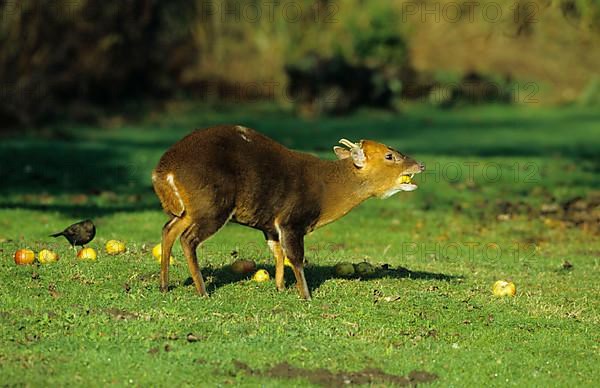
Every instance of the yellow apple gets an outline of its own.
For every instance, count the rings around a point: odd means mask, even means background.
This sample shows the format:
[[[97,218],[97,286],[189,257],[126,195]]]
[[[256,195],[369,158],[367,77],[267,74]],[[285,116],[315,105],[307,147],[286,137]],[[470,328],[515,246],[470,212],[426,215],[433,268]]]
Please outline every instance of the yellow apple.
[[[29,249],[20,249],[15,252],[14,257],[15,263],[18,265],[26,265],[31,264],[33,263],[35,259],[35,255],[33,251]]]
[[[82,248],[77,254],[77,258],[81,260],[96,260],[97,256],[97,255],[96,251],[92,248]]]
[[[38,254],[38,261],[42,264],[54,263],[54,262],[58,261],[59,257],[57,253],[53,251],[46,249],[42,249]]]
[[[494,283],[492,290],[494,295],[499,297],[506,296],[514,296],[516,293],[516,288],[515,283],[502,280],[499,280]]]
[[[256,281],[257,282],[264,282],[269,280],[270,278],[269,274],[266,270],[262,269],[260,269],[253,275],[252,280]]]
[[[125,244],[121,241],[117,240],[109,240],[106,244],[105,248],[106,252],[110,255],[117,255],[121,253],[124,253],[126,250]]]
[[[155,245],[153,249],[152,248],[152,253],[158,263],[162,262],[161,261],[162,253],[162,246],[160,242],[159,244]],[[172,265],[176,263],[176,262],[173,256],[171,256],[169,262]]]

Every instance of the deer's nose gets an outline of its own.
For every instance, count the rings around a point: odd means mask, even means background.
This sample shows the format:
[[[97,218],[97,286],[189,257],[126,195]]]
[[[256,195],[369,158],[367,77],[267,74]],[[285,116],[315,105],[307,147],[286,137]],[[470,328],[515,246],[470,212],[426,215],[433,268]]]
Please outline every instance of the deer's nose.
[[[425,169],[425,164],[422,162],[418,162],[418,165],[421,172],[425,171],[426,167]]]

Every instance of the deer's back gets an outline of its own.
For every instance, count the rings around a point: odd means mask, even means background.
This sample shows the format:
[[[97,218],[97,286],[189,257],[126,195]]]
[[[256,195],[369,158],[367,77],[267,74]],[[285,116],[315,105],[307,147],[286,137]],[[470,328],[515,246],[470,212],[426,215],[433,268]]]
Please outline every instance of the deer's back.
[[[271,225],[275,217],[291,213],[298,204],[311,203],[318,203],[318,187],[314,183],[314,169],[311,164],[318,163],[318,159],[312,156],[292,151],[256,131],[240,126],[219,126],[193,132],[175,144],[164,154],[155,170],[155,174],[160,175],[172,174],[187,208],[198,208],[200,213],[207,212],[206,208],[231,209],[233,219],[241,223],[262,228]],[[307,209],[306,213],[315,213],[319,210]]]

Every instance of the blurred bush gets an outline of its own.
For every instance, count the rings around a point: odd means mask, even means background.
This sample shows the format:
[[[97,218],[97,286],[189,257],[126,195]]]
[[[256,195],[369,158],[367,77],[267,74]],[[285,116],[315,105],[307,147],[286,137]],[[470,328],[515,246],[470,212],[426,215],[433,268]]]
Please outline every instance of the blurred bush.
[[[393,107],[393,100],[401,95],[402,75],[409,74],[407,61],[405,36],[399,23],[400,14],[383,2],[348,2],[344,5],[362,7],[362,12],[354,12],[343,19],[348,21],[336,28],[335,34],[343,39],[336,40],[329,53],[323,55],[313,45],[286,62],[289,95],[300,114],[307,116],[314,116],[322,114],[341,114],[350,112],[360,106]]]
[[[281,0],[273,3],[254,0],[127,0],[0,0],[0,127],[33,126],[54,119],[94,120],[106,110],[118,110],[128,102],[192,97],[206,101],[249,101],[268,98],[284,105],[294,105],[301,114],[346,113],[362,105],[398,108],[407,100],[419,99],[445,106],[478,102],[528,103],[521,97],[535,95],[537,103],[590,102],[597,88],[591,81],[600,69],[600,4],[594,0],[503,0],[478,2],[474,9],[467,0],[371,2],[360,0]],[[487,7],[500,12],[496,18]]]
[[[468,1],[458,2],[469,12],[455,20],[453,12],[456,2],[452,0],[438,0],[441,18],[432,23],[430,18],[423,22],[423,14],[412,12],[405,16],[412,27],[409,55],[417,72],[431,74],[434,78],[441,73],[453,73],[461,77],[472,73],[489,80],[492,85],[509,91],[512,95],[508,102],[523,104],[543,104],[548,105],[575,102],[594,76],[600,73],[600,3],[595,0],[499,0],[470,3],[479,5],[468,7]]]
[[[194,50],[193,42],[187,33],[180,33],[181,15],[193,14],[193,4],[180,0],[165,2],[146,0],[133,0],[129,1],[109,0],[100,1],[4,1],[1,6],[2,22],[0,26],[0,78],[4,92],[0,112],[0,119],[3,124],[19,123],[29,125],[67,115],[79,120],[93,117],[97,106],[116,106],[124,100],[149,96],[159,97],[174,92],[181,72],[194,61],[194,56],[182,55],[183,51]]]

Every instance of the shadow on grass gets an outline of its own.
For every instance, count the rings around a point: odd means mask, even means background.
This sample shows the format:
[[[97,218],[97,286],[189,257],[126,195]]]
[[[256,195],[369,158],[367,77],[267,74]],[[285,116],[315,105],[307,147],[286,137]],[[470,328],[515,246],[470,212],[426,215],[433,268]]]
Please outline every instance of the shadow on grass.
[[[313,121],[306,121],[280,112],[263,116],[252,112],[232,118],[225,114],[209,121],[198,114],[192,114],[179,124],[187,126],[186,120],[197,124],[190,125],[189,130],[220,122],[232,121],[252,127],[295,149],[327,152],[333,158],[331,148],[342,137],[353,139],[370,138],[386,142],[409,154],[450,155],[455,157],[492,156],[512,157],[560,155],[578,159],[592,160],[591,169],[598,171],[600,165],[596,161],[597,149],[600,144],[592,134],[593,126],[600,118],[600,113],[593,111],[565,111],[554,114],[528,114],[507,110],[483,110],[479,113],[430,111],[394,115],[362,114],[338,118],[324,118]],[[75,134],[69,139],[52,138],[46,139],[16,138],[0,144],[0,205],[4,208],[20,208],[44,211],[55,211],[77,218],[92,218],[118,212],[134,212],[161,208],[151,188],[150,171],[160,154],[187,132],[183,126],[175,131],[165,131],[160,128],[147,128],[148,137],[139,135],[145,127],[129,133],[125,130],[96,139],[93,134],[100,130]],[[103,199],[105,193],[113,196]]]
[[[349,277],[345,277],[337,275],[334,266],[326,265],[310,265],[305,268],[305,274],[310,291],[313,292],[329,279],[357,279],[363,281],[388,278],[391,279],[404,279],[450,281],[459,281],[465,278],[461,275],[453,275],[422,271],[415,271],[402,267],[385,269],[379,268],[371,275],[363,277],[355,276]],[[208,285],[207,290],[210,294],[217,289],[226,285],[250,279],[251,275],[242,275],[234,273],[229,265],[217,268],[207,267],[202,269],[202,273],[205,278],[212,278],[212,280]],[[294,287],[296,282],[291,270],[288,268],[285,272],[285,282],[287,288]],[[266,269],[271,275],[275,273],[275,269],[273,265],[261,265],[260,268]],[[189,276],[183,283],[184,286],[193,286],[193,280]]]
[[[3,183],[2,192],[18,193],[45,192],[52,194],[76,192],[76,193],[105,190],[112,190],[126,186],[131,182],[132,165],[126,153],[109,148],[104,148],[60,142],[35,143],[23,142],[18,144],[3,145],[0,149],[0,178]]]
[[[232,119],[228,117],[217,121],[208,121],[200,117],[188,128],[182,127],[175,131],[166,131],[159,136],[150,136],[146,139],[137,137],[99,140],[94,141],[98,146],[111,149],[117,144],[120,148],[140,151],[157,150],[164,151],[186,134],[198,128],[204,128],[218,124],[242,124],[258,131],[291,148],[311,152],[329,152],[342,136],[352,140],[369,139],[385,142],[406,152],[451,155],[456,156],[507,157],[528,157],[554,155],[588,159],[596,155],[597,142],[589,142],[585,130],[600,120],[600,113],[592,111],[564,111],[559,114],[535,114],[527,116],[517,110],[513,111],[507,109],[506,117],[484,109],[480,115],[469,112],[465,113],[436,110],[421,112],[410,112],[400,115],[357,114],[341,117],[325,117],[318,120],[307,120],[274,112],[266,117],[254,114]],[[562,141],[550,141],[558,137]]]
[[[508,114],[504,117],[483,110],[481,116],[468,113],[435,111],[410,113],[393,117],[373,117],[357,115],[333,119],[329,118],[314,122],[294,123],[284,130],[279,124],[257,120],[249,120],[244,124],[258,130],[292,148],[317,151],[330,151],[340,137],[346,137],[352,140],[369,139],[381,141],[408,153],[422,153],[458,156],[505,157],[529,157],[553,155],[560,155],[577,159],[588,159],[596,156],[598,143],[592,140],[589,134],[590,129],[600,118],[599,112],[564,111],[557,115],[537,115],[525,116],[517,111]],[[562,141],[550,141],[555,137]]]
[[[44,204],[26,202],[10,203],[4,203],[1,205],[2,209],[19,209],[39,211],[50,212],[58,212],[74,218],[90,218],[92,219],[116,213],[127,213],[153,210],[157,211],[161,211],[160,203],[153,197],[148,200],[142,200],[136,203],[115,205],[92,204],[88,205]]]
[[[58,212],[77,218],[93,218],[119,212],[135,212],[149,210],[160,210],[160,205],[152,189],[149,175],[144,181],[139,166],[130,159],[132,153],[117,147],[87,143],[81,144],[50,140],[46,142],[35,140],[25,140],[0,145],[0,206],[4,209],[21,209],[41,211]]]

